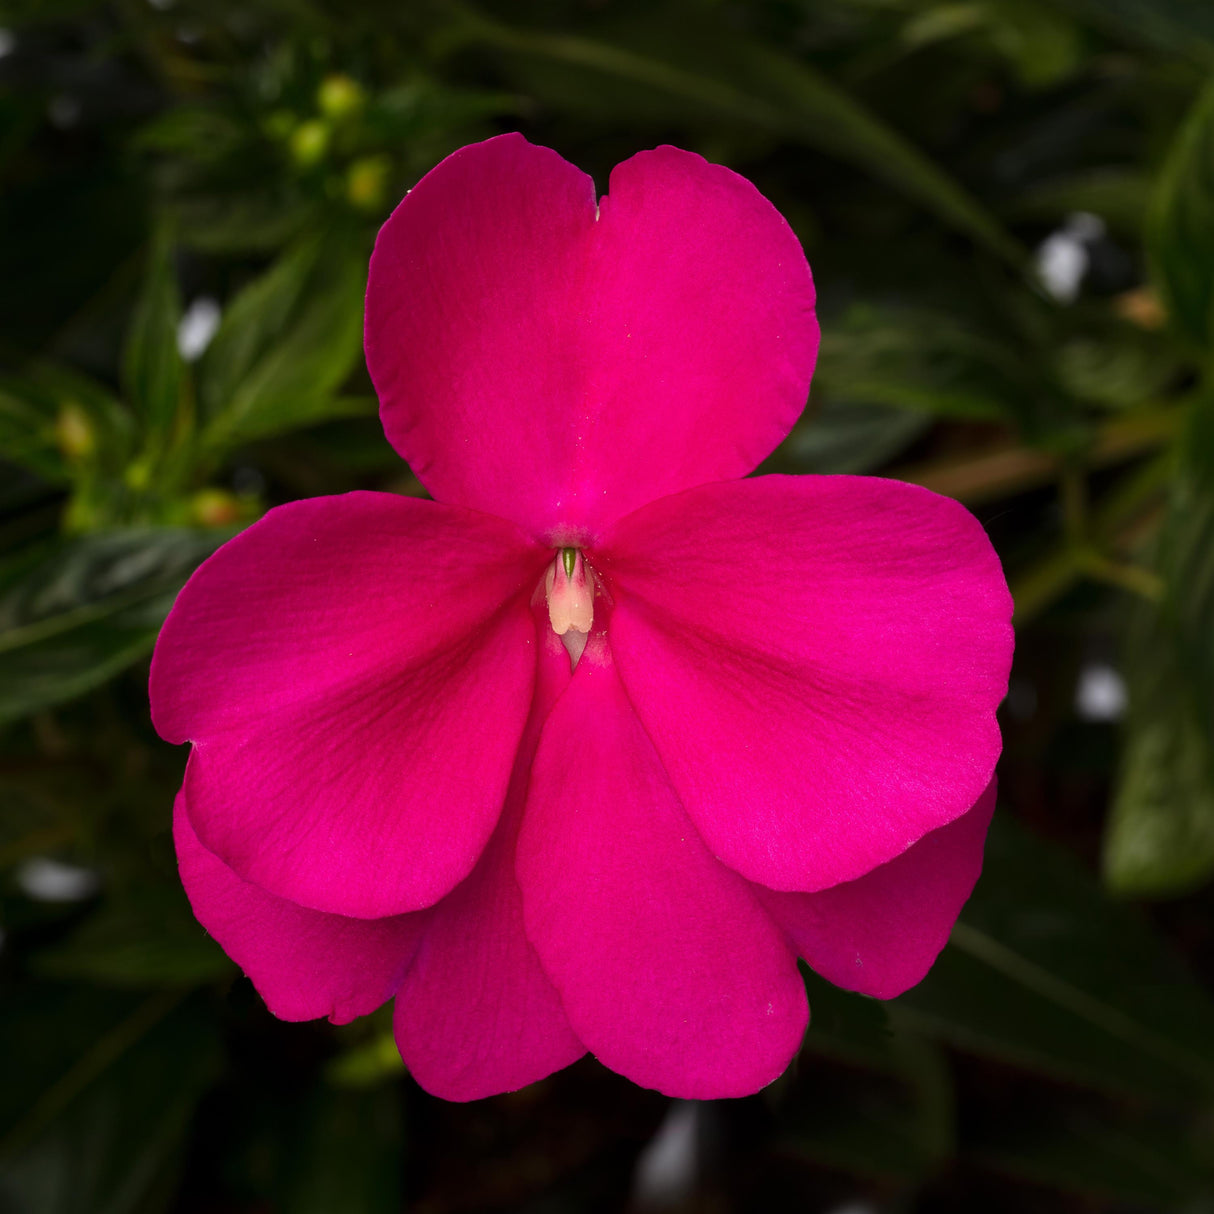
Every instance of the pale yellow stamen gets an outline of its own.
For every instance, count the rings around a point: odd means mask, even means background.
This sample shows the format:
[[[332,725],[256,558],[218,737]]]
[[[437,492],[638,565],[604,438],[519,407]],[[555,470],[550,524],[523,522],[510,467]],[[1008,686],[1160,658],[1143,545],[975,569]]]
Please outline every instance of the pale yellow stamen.
[[[594,581],[588,574],[579,549],[562,549],[548,570],[545,581],[545,592],[551,626],[557,635],[563,637],[571,631],[585,635],[590,631],[593,624]]]

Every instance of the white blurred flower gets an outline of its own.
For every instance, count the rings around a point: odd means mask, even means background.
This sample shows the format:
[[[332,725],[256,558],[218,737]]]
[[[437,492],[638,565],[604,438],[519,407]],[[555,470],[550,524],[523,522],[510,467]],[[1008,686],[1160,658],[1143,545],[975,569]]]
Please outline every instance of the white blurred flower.
[[[46,902],[73,902],[83,900],[93,895],[100,886],[99,877],[94,871],[47,857],[34,857],[22,864],[16,874],[17,884],[30,899]]]
[[[208,296],[201,296],[192,302],[181,317],[177,333],[177,345],[181,357],[188,362],[196,361],[207,348],[215,334],[220,323],[221,311],[216,300]]]
[[[49,103],[47,109],[48,118],[52,125],[58,129],[67,129],[76,125],[79,121],[81,114],[81,105],[77,99],[69,95],[62,94],[53,98]]]
[[[675,1101],[655,1134],[638,1158],[634,1181],[634,1205],[638,1210],[658,1210],[683,1206],[694,1189],[699,1168],[699,1151],[698,1147],[700,1107],[695,1101]]]
[[[1076,689],[1075,708],[1080,718],[1087,721],[1117,721],[1124,715],[1128,702],[1128,694],[1124,678],[1108,664],[1092,663],[1082,667]]]
[[[1045,239],[1037,249],[1035,260],[1037,274],[1047,292],[1061,303],[1070,304],[1077,298],[1082,281],[1089,267],[1090,257],[1087,245],[1101,237],[1106,229],[1104,222],[1099,216],[1085,212],[1077,212],[1068,216],[1063,226]]]

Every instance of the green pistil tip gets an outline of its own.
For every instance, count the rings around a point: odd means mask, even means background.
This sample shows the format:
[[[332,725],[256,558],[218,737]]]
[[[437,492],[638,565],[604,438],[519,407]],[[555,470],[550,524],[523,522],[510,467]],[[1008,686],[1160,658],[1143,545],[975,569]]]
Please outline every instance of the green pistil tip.
[[[561,558],[563,567],[567,578],[572,578],[576,564],[578,549],[571,547],[565,547],[561,549]]]

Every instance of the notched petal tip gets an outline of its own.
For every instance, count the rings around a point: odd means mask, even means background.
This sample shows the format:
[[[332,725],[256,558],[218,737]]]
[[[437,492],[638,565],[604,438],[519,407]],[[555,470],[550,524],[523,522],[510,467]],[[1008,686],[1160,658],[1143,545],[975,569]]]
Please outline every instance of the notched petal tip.
[[[753,185],[726,168],[669,147],[641,153],[616,167],[599,202],[591,178],[550,151],[511,135],[457,151],[427,175],[392,214],[377,238],[367,289],[366,352],[387,436],[436,499],[513,519],[534,535],[550,536],[563,526],[596,536],[646,502],[693,486],[745,475],[783,439],[803,409],[819,341],[812,276],[793,230]]]

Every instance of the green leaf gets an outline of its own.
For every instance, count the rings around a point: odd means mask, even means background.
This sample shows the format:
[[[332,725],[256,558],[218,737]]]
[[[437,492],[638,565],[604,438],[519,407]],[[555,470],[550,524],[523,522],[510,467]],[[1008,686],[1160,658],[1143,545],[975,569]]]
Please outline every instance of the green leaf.
[[[153,240],[145,280],[130,323],[123,358],[123,384],[125,392],[149,433],[162,436],[169,431],[176,417],[182,390],[184,366],[177,347],[177,334],[181,316],[171,246],[162,233]]]
[[[0,1206],[9,1214],[144,1214],[169,1207],[183,1153],[185,1135],[196,1104],[218,1073],[219,1049],[214,1029],[202,1008],[192,1003],[181,1005],[177,992],[164,992],[138,1004],[99,1003],[79,987],[68,986],[15,1004],[10,999],[0,1016],[6,1041],[24,1043],[6,1062],[6,1110],[16,1107],[17,1119],[0,1145]],[[86,1034],[78,1049],[69,1046],[82,1027]],[[40,1040],[51,1048],[36,1049]]]
[[[1197,61],[1208,62],[1214,57],[1214,9],[1204,0],[1064,0],[1065,4],[1077,13],[1123,39],[1137,53],[1145,43]]]
[[[828,399],[826,403],[798,424],[773,457],[772,467],[799,473],[866,473],[878,468],[903,451],[932,425],[929,415],[879,405],[849,404]]]
[[[921,1180],[956,1151],[951,1078],[939,1047],[914,1033],[891,1031],[885,1004],[834,987],[809,970],[805,970],[806,991],[810,999],[810,1029],[793,1068],[770,1090],[778,1107],[782,1149],[820,1164],[864,1175],[894,1176],[902,1180]]]
[[[1159,335],[1120,326],[1107,333],[1077,335],[1060,342],[1053,352],[1053,373],[1064,390],[1075,398],[1102,408],[1125,410],[1166,396],[1168,389],[1180,376],[1181,364],[1174,346]]]
[[[253,189],[246,192],[211,192],[179,200],[171,207],[184,244],[193,249],[209,254],[262,253],[273,251],[316,226],[321,218],[318,208],[299,199],[280,189]]]
[[[1159,539],[1159,571],[1167,588],[1161,609],[1163,622],[1174,638],[1180,669],[1186,674],[1187,683],[1202,732],[1208,740],[1214,735],[1214,483],[1185,473],[1174,486],[1174,499],[1168,520]]]
[[[1170,1125],[1138,1116],[1113,1116],[1081,1107],[1060,1107],[1056,1094],[1051,1102],[1039,1102],[1029,1117],[1014,1120],[1005,1116],[970,1134],[965,1155],[966,1160],[1021,1180],[1073,1192],[1133,1201],[1153,1209],[1175,1209],[1208,1191],[1214,1178],[1209,1168]]]
[[[812,1098],[800,1101],[781,1119],[784,1124],[776,1145],[780,1153],[802,1158],[820,1166],[907,1183],[920,1182],[933,1171],[937,1160],[924,1144],[918,1104],[913,1091],[890,1079],[820,1069],[814,1073]]]
[[[920,1180],[956,1151],[953,1100],[947,1068],[938,1047],[915,1034],[891,1031],[884,1003],[837,989],[811,972],[804,970],[812,1021],[795,1066],[771,1089],[779,1108],[782,1148],[813,1162],[862,1174]]]
[[[996,49],[1012,63],[1022,84],[1029,89],[1042,89],[1055,86],[1078,70],[1083,61],[1083,38],[1075,22],[1052,3],[1027,3],[1023,0],[1003,0],[990,9],[989,38]]]
[[[232,302],[200,366],[200,399],[206,421],[203,442],[214,450],[296,427],[368,410],[367,401],[334,396],[356,366],[361,355],[365,269],[350,249],[324,249],[317,242],[308,242],[286,253],[271,270],[244,289]]]
[[[850,162],[921,203],[948,224],[1017,266],[1023,261],[1023,251],[990,214],[927,156],[823,75],[804,62],[782,55],[729,29],[716,31],[707,12],[700,10],[695,27],[697,62],[694,68],[592,38],[505,26],[461,6],[463,39],[492,46],[507,54],[551,62],[577,74],[578,91],[592,98],[597,88],[586,83],[585,73],[607,77],[677,105],[679,115],[721,121],[799,141]],[[666,49],[674,51],[686,44],[689,31],[684,25]],[[713,58],[711,75],[701,69],[703,57]]]
[[[824,332],[815,375],[815,388],[851,402],[889,406],[933,416],[995,421],[1016,419],[1026,413],[1025,397],[1041,393],[1022,351],[988,337],[954,318],[929,309],[890,308],[866,304],[853,306]]]
[[[222,533],[172,529],[139,529],[61,541],[52,552],[0,565],[0,723],[81,694],[96,687],[150,651],[159,628],[178,590],[195,567],[227,537]]]
[[[30,469],[49,482],[58,483],[68,480],[68,470],[56,438],[56,418],[11,382],[0,384],[0,451],[3,459]]]
[[[221,413],[229,404],[260,358],[266,354],[286,331],[293,316],[297,314],[305,288],[320,256],[321,246],[317,239],[309,239],[288,250],[264,273],[245,286],[224,309],[220,325],[198,364],[198,396],[202,419],[207,420]]]
[[[219,160],[233,152],[241,144],[242,132],[240,124],[231,116],[213,107],[193,105],[179,105],[158,115],[138,132],[132,143],[137,150],[180,155],[196,162],[206,163]]]
[[[1150,196],[1150,180],[1140,168],[1104,168],[1086,169],[1035,181],[1009,199],[1005,213],[1015,219],[1057,223],[1073,212],[1089,212],[1098,215],[1117,233],[1137,241],[1141,234]]]
[[[360,1088],[377,1086],[387,1081],[399,1079],[405,1074],[405,1068],[391,1026],[377,1034],[350,1046],[331,1059],[325,1070],[326,1079],[337,1088]]]
[[[998,814],[989,837],[984,872],[947,948],[925,981],[894,1002],[895,1021],[965,1049],[1102,1089],[1160,1094],[1214,1090],[1214,1002],[1165,950],[1134,911],[1103,896],[1096,882],[1071,859]]]
[[[1208,352],[1214,333],[1214,79],[1199,96],[1174,141],[1154,190],[1148,213],[1145,241],[1153,275],[1174,325],[1202,352]]]
[[[78,480],[100,470],[107,475],[119,473],[134,451],[136,436],[132,415],[102,384],[65,367],[48,363],[35,364],[25,375],[5,377],[0,383],[0,437],[4,437],[4,456],[21,462],[56,481],[66,478]]]
[[[893,1073],[897,1069],[896,1046],[885,1003],[839,989],[803,966],[803,973],[811,1010],[811,1028],[804,1038],[802,1052],[859,1067]]]
[[[217,441],[225,445],[244,444],[295,430],[350,418],[376,418],[380,404],[374,396],[324,394],[308,397],[292,398],[282,397],[266,403],[256,413],[249,415],[235,428],[225,434],[220,426],[216,428]]]
[[[1123,894],[1155,896],[1185,893],[1214,875],[1214,625],[1214,491],[1192,478],[1180,482],[1159,541],[1158,565],[1166,590],[1159,608],[1143,604],[1129,638],[1130,721],[1122,768],[1104,843],[1104,874],[1109,887]]]
[[[233,967],[220,948],[196,921],[180,885],[150,887],[122,896],[113,894],[71,934],[35,955],[32,962],[35,972],[54,978],[70,978],[123,987],[149,987],[205,984],[230,975]]]
[[[1197,887],[1214,875],[1214,786],[1209,737],[1199,729],[1181,691],[1170,703],[1155,701],[1152,714],[1137,709],[1125,747],[1121,773],[1104,839],[1103,864],[1105,881],[1116,893],[1137,896],[1177,895]]]
[[[1044,88],[1055,84],[1075,71],[1082,59],[1082,40],[1074,22],[1054,7],[1025,0],[996,0],[992,3],[955,3],[930,5],[914,13],[903,28],[901,38],[911,48],[917,49],[954,38],[965,37],[998,54],[1009,62],[1026,88]],[[974,50],[964,52],[973,58]]]
[[[318,1088],[309,1102],[289,1162],[289,1177],[282,1209],[288,1214],[394,1214],[401,1209],[401,1169],[402,1124],[399,1085],[384,1085],[372,1088],[350,1089]]]

